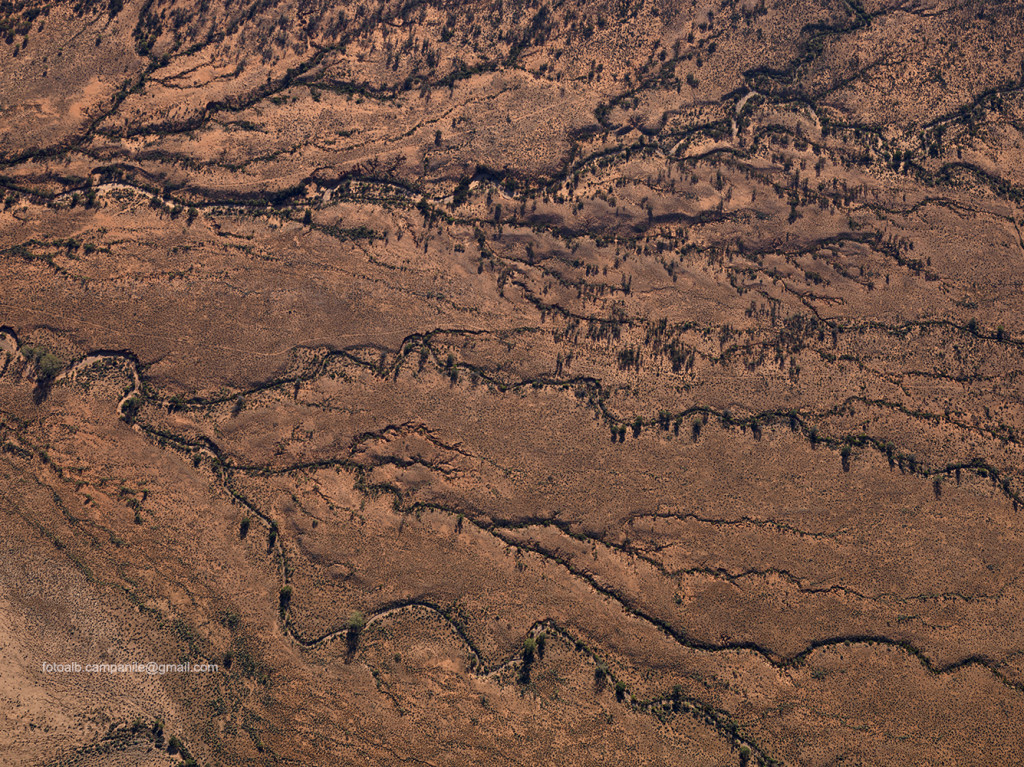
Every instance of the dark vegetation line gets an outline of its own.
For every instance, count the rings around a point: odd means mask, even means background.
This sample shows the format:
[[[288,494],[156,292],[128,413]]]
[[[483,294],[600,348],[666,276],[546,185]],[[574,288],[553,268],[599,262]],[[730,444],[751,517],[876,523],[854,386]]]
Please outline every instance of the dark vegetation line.
[[[197,446],[212,453],[211,468],[229,494],[253,516],[260,519],[268,530],[268,550],[277,560],[283,583],[291,600],[291,569],[279,535],[278,524],[234,487],[229,475],[237,471],[256,474],[281,474],[313,468],[340,468],[357,474],[357,488],[366,495],[389,493],[395,497],[396,509],[409,512],[430,509],[456,515],[464,522],[464,517],[455,510],[436,504],[415,503],[405,507],[401,491],[389,484],[371,484],[366,481],[368,468],[348,458],[306,462],[278,469],[256,466],[236,465],[223,458],[216,443],[205,438],[190,440],[137,422],[138,427],[159,443],[193,455]],[[674,628],[662,619],[644,613],[612,589],[597,582],[593,576],[574,570],[569,563],[540,550],[533,550],[538,555],[552,560],[605,596],[615,601],[627,612],[657,628],[681,645],[696,650],[715,652],[746,650],[754,652],[776,668],[783,668],[798,664],[816,649],[847,643],[874,643],[899,648],[914,656],[932,673],[946,673],[974,665],[983,666],[1005,685],[1019,692],[1024,692],[1024,685],[1010,681],[997,670],[999,663],[984,656],[971,656],[943,666],[934,663],[918,648],[908,642],[875,635],[852,635],[831,637],[812,641],[804,651],[788,657],[777,657],[770,651],[752,642],[714,644],[697,640]],[[841,447],[844,465],[849,461],[849,446],[869,446],[887,454],[892,466],[905,457],[896,453],[891,443],[858,435],[841,439],[820,437],[813,427],[807,427],[800,415],[793,412],[776,411],[745,419],[737,419],[726,411],[721,413],[706,407],[697,407],[685,412],[715,417],[726,427],[743,426],[788,420],[791,428],[802,433],[814,444],[822,444],[834,449]],[[978,459],[948,465],[940,469],[929,469],[915,462],[909,463],[908,472],[924,477],[953,473],[965,469],[983,477],[990,477],[1015,504],[1022,501],[997,471]],[[499,526],[482,526],[470,520],[479,529],[497,537],[507,545],[530,549],[521,544],[508,542],[498,531]],[[336,352],[351,362],[371,370],[375,367],[347,352]],[[576,379],[571,382],[600,387],[600,383],[593,379]],[[377,434],[369,432],[353,442],[353,447]],[[131,422],[136,419],[130,411],[121,415]],[[325,362],[321,362],[317,374],[322,371]],[[526,384],[520,384],[509,388],[521,388]]]

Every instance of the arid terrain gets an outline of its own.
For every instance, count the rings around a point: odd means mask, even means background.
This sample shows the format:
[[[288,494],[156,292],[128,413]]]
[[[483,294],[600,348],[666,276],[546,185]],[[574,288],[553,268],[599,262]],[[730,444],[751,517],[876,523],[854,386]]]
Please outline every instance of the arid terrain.
[[[0,766],[282,765],[695,766],[1011,765],[1024,751],[1024,5],[1012,0],[354,0],[2,0],[0,29]],[[56,672],[46,664],[148,663],[210,665],[203,671]]]

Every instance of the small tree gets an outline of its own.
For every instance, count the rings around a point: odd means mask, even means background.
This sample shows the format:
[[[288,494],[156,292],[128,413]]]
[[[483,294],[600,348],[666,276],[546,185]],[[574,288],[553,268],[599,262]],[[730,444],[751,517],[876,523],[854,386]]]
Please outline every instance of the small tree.
[[[289,585],[285,585],[280,588],[279,595],[279,606],[281,615],[283,616],[289,607],[294,589]]]
[[[63,368],[64,364],[62,360],[47,350],[41,356],[38,360],[37,367],[37,372],[38,378],[41,383],[50,383]]]
[[[681,710],[683,694],[681,686],[675,685],[672,689],[670,699],[671,697],[671,705],[673,712],[677,713]]]
[[[528,637],[524,640],[522,652],[522,664],[520,670],[519,679],[520,683],[525,684],[529,683],[532,666],[536,656],[537,648],[537,642],[533,637]]]
[[[528,637],[524,640],[522,656],[524,664],[528,665],[533,662],[537,651],[537,643],[535,639],[531,637]]]
[[[130,424],[134,422],[141,407],[141,399],[137,396],[131,396],[122,404],[122,413],[126,422]]]
[[[360,636],[365,626],[366,621],[362,612],[358,611],[353,611],[348,618],[346,626],[346,640],[349,652],[354,653],[358,646]]]
[[[35,371],[37,383],[43,388],[48,388],[56,376],[64,367],[64,361],[42,346],[34,346],[26,345],[21,348],[22,355],[35,364]]]

